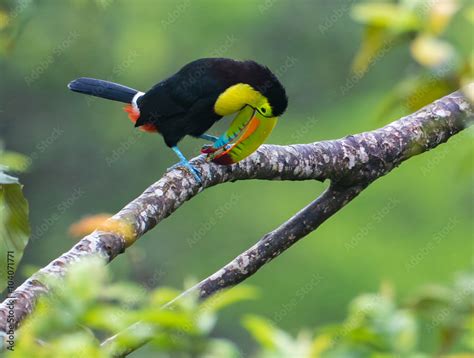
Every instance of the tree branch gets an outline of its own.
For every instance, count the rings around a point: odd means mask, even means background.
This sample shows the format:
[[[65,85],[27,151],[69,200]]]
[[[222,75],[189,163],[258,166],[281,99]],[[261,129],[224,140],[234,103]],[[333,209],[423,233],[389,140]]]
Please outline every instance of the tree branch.
[[[221,269],[205,279],[195,286],[184,292],[173,301],[167,304],[168,307],[175,301],[188,294],[197,291],[203,299],[222,289],[234,286],[252,275],[264,265],[278,256],[299,240],[315,230],[325,221],[358,195],[367,185],[361,184],[345,187],[341,187],[337,185],[332,185],[316,199],[276,229],[265,235],[253,246],[241,254]]]
[[[24,282],[0,306],[0,334],[7,332],[8,303],[14,301],[15,328],[32,311],[39,296],[49,291],[43,277],[62,277],[68,264],[95,253],[110,261],[158,223],[171,214],[181,205],[204,189],[224,182],[248,179],[315,180],[331,179],[331,185],[321,196],[277,229],[266,235],[255,245],[213,275],[203,281],[191,290],[198,290],[203,299],[220,289],[237,284],[257,271],[260,267],[316,228],[356,196],[374,180],[384,175],[412,156],[434,148],[474,122],[472,106],[459,90],[439,100],[410,115],[374,131],[353,135],[337,140],[287,146],[265,145],[244,161],[231,166],[222,166],[206,163],[202,157],[195,158],[192,162],[201,172],[203,181],[201,188],[194,180],[192,175],[178,168],[171,170],[142,194],[110,219],[95,232],[83,238],[69,251],[53,261]]]
[[[348,187],[341,187],[331,185],[323,194],[276,229],[263,237],[253,246],[238,256],[218,271],[184,292],[173,300],[167,303],[163,308],[170,308],[177,301],[190,294],[197,293],[202,300],[206,298],[220,290],[236,285],[252,275],[261,267],[279,255],[299,240],[317,228],[327,219],[343,207],[347,203],[358,195],[366,187],[362,185],[355,185]],[[128,355],[148,342],[155,336],[155,330],[153,326],[142,322],[138,322],[106,340],[102,343],[102,347],[110,354],[115,357],[120,357]],[[119,342],[124,338],[133,336],[138,330],[141,336],[134,341],[128,340],[128,345],[124,348]]]

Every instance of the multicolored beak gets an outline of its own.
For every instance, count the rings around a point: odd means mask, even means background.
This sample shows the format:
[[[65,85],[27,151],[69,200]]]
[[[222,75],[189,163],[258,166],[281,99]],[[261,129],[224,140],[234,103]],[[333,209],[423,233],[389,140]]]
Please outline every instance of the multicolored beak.
[[[266,117],[252,107],[246,106],[236,115],[229,128],[224,135],[228,139],[226,144],[220,147],[210,146],[205,147],[200,151],[207,154],[207,160],[218,164],[229,165],[240,161],[254,152],[267,138],[275,126],[277,121],[277,117]]]

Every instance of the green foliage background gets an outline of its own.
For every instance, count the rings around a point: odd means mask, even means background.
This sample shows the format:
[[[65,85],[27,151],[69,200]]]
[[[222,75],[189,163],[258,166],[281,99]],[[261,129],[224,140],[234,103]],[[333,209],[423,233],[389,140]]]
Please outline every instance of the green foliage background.
[[[29,204],[32,235],[16,278],[18,285],[33,266],[40,267],[70,248],[74,241],[66,235],[69,225],[85,215],[100,212],[115,212],[163,174],[177,160],[158,135],[145,135],[135,131],[118,104],[71,93],[65,86],[73,78],[88,76],[111,80],[144,90],[195,58],[217,56],[257,60],[278,73],[289,94],[290,106],[268,141],[272,143],[285,144],[331,139],[378,127],[412,111],[413,97],[422,103],[426,93],[447,94],[459,85],[465,66],[472,66],[472,9],[457,13],[442,35],[456,50],[455,70],[441,76],[412,59],[410,42],[417,30],[395,31],[397,40],[362,72],[354,72],[354,57],[367,37],[368,26],[351,19],[353,1],[162,1],[0,1],[0,99],[0,131],[7,148],[31,157],[30,172],[20,175]],[[249,283],[260,288],[260,298],[233,306],[222,313],[214,334],[231,339],[251,351],[250,336],[237,322],[245,312],[265,316],[293,335],[303,327],[315,327],[344,320],[350,300],[361,293],[377,291],[382,281],[390,282],[402,298],[415,291],[416,286],[429,282],[445,283],[473,262],[473,162],[472,131],[468,130],[437,149],[414,158],[375,183],[356,200],[317,231],[249,279]],[[209,275],[316,197],[327,184],[308,182],[275,182],[251,181],[222,185],[203,192],[162,223],[110,266],[114,279],[135,281],[151,288],[164,285],[181,288],[184,277],[200,279]],[[181,145],[188,157],[197,155],[202,142],[187,138]],[[422,334],[421,346],[430,351],[436,344]],[[227,121],[212,128],[215,135],[224,131]],[[138,351],[135,356],[146,356],[146,351]]]

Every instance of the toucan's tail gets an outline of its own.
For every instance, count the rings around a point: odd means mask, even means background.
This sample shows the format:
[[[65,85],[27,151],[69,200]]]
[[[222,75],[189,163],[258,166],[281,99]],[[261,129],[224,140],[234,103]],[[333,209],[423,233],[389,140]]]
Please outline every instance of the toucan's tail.
[[[138,108],[137,102],[144,93],[122,85],[107,81],[83,77],[72,81],[68,84],[68,88],[73,91],[116,101],[127,103],[124,109],[127,112],[130,119],[133,123],[136,123],[140,116],[140,112]],[[140,129],[149,132],[158,132],[154,124],[149,123],[141,126]]]
[[[83,77],[72,81],[68,84],[68,88],[73,91],[99,97],[121,102],[130,104],[139,91],[122,85],[107,81]]]

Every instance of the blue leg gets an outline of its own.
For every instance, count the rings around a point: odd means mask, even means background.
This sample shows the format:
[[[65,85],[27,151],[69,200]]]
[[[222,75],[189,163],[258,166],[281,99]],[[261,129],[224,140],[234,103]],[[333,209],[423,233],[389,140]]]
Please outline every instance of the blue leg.
[[[181,165],[186,167],[193,175],[197,182],[200,183],[202,182],[200,173],[199,172],[195,167],[193,167],[182,153],[177,146],[173,146],[172,148],[175,153],[176,153],[180,160],[180,161],[181,162],[176,165]]]
[[[215,136],[207,134],[203,134],[198,137],[205,140],[208,140],[214,142],[218,140],[219,138]]]

